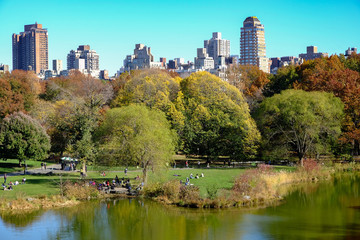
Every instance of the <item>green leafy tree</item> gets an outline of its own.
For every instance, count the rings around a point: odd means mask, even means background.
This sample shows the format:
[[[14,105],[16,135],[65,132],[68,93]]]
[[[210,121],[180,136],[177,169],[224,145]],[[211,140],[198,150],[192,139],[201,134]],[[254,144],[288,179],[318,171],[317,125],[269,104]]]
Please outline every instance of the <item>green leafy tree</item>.
[[[22,160],[30,159],[37,160],[42,160],[47,157],[47,154],[50,149],[50,139],[49,137],[41,125],[35,120],[29,116],[21,112],[16,112],[3,119],[0,125],[0,154],[1,158],[14,159],[19,159],[19,165]]]
[[[174,152],[176,136],[170,129],[170,125],[166,119],[165,115],[160,111],[155,109],[151,110],[142,105],[131,105],[125,107],[112,109],[107,112],[105,120],[98,130],[96,136],[100,144],[99,149],[99,153],[100,161],[114,165],[131,165],[143,167],[143,177],[145,183],[148,169],[156,170],[160,169],[169,163]]]
[[[284,90],[288,89],[292,89],[295,82],[299,80],[299,76],[295,66],[291,65],[288,66],[279,68],[277,72],[277,74],[269,76],[270,81],[266,86],[264,90],[264,95],[267,97],[274,96],[272,95],[277,94]]]
[[[150,108],[158,109],[164,112],[172,127],[174,129],[180,134],[182,132],[184,125],[184,117],[182,113],[182,95],[180,91],[180,85],[179,83],[181,79],[178,77],[173,78],[169,73],[158,70],[144,70],[142,71],[131,71],[131,77],[129,77],[128,73],[121,75],[122,77],[117,80],[122,83],[122,84],[118,91],[118,95],[112,103],[112,107],[117,107],[126,106],[130,104],[142,104]],[[177,144],[181,146],[181,143]]]
[[[183,134],[181,136],[185,144],[184,151],[189,154],[197,154],[206,155],[211,158],[215,158],[219,156],[230,156],[236,159],[247,158],[251,158],[255,156],[260,138],[255,122],[250,116],[248,104],[239,90],[215,76],[206,72],[199,72],[191,75],[181,82],[182,97],[184,109],[185,123]]]
[[[343,118],[343,112],[344,106],[340,99],[335,97],[331,93],[319,92],[306,92],[302,90],[284,90],[281,94],[277,94],[272,97],[266,99],[261,103],[256,115],[258,125],[262,132],[264,143],[264,148],[272,152],[278,153],[286,151],[285,153],[295,152],[301,163],[304,157],[309,153],[316,153],[320,150],[322,154],[328,149],[331,141],[339,136],[341,132],[341,122]]]

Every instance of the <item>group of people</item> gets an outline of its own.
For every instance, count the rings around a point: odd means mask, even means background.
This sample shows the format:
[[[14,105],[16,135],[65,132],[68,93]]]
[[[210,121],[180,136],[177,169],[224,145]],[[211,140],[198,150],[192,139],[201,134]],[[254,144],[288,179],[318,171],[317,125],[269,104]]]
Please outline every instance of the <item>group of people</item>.
[[[200,177],[204,177],[204,175],[202,172],[200,175],[198,174],[197,173],[194,178],[194,175],[191,173],[189,177],[186,178],[185,185],[190,185],[190,179],[199,179]],[[182,182],[180,179],[180,183],[182,184]]]
[[[41,165],[41,170],[46,170],[46,166],[47,168],[46,163],[47,162],[42,162]]]
[[[6,183],[7,179],[7,175],[5,173],[4,175],[4,183],[3,181],[2,186],[3,190],[13,190],[13,186],[19,185],[20,184],[19,181],[12,182],[11,180],[7,185]],[[27,178],[23,177],[21,184],[25,184],[26,180],[26,179]]]
[[[76,163],[72,162],[68,163],[64,162],[61,162],[61,170],[68,171],[76,171]],[[45,165],[45,170],[46,168],[46,163]]]

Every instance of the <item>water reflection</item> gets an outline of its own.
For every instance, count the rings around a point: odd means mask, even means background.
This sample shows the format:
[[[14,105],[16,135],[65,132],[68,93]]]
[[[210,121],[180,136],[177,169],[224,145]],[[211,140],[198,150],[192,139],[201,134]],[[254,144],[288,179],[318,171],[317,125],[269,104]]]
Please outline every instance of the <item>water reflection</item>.
[[[206,210],[179,208],[170,206],[164,206],[155,202],[136,199],[114,200],[103,202],[88,202],[75,207],[43,212],[36,212],[25,215],[1,215],[0,230],[3,236],[20,239],[156,239],[192,240],[211,239],[328,239],[340,238],[355,239],[360,237],[360,178],[356,176],[347,177],[339,176],[330,183],[312,184],[305,185],[292,193],[282,205],[265,209],[249,210],[234,209],[222,210]]]

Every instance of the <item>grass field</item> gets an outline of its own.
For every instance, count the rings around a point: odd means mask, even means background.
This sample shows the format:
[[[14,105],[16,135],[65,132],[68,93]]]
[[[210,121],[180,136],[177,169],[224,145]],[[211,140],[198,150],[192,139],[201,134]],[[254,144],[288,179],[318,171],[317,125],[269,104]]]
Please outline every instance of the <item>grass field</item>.
[[[23,171],[23,167],[19,167],[19,161],[16,159],[9,159],[7,160],[0,160],[0,174]],[[41,166],[42,161],[39,161],[27,160],[26,163],[28,167],[28,169],[33,168],[40,168]],[[52,164],[49,162],[47,162],[47,165]]]
[[[191,179],[190,183],[200,188],[200,194],[205,197],[207,193],[207,188],[215,187],[218,189],[231,189],[235,178],[245,171],[245,169],[235,168],[217,168],[213,169],[185,168],[176,168],[160,173],[149,173],[149,182],[165,182],[171,180],[176,180],[185,182],[186,178],[192,173],[194,177],[198,174],[204,173],[204,178],[195,179]],[[0,198],[14,199],[18,197],[37,196],[59,194],[59,188],[60,176],[32,175],[26,175],[27,183],[14,186],[14,190],[10,191],[4,191],[0,190]],[[137,175],[142,176],[142,170],[129,170],[126,177],[123,170],[115,172],[116,168],[108,168],[109,172],[104,169],[100,171],[89,171],[86,180],[94,180],[99,183],[108,180],[114,179],[116,175],[120,178],[124,177],[134,179]],[[69,180],[72,181],[80,180],[80,176],[79,172],[70,172],[61,176],[63,181]],[[7,183],[11,181],[14,182],[19,180],[20,184],[23,177],[21,174],[20,176],[11,176],[7,178]],[[279,170],[283,169],[291,171],[295,169],[294,167],[274,167]],[[139,184],[139,181],[131,180],[132,184]],[[105,171],[105,176],[100,175],[101,171]],[[0,183],[2,183],[4,179],[0,178]]]

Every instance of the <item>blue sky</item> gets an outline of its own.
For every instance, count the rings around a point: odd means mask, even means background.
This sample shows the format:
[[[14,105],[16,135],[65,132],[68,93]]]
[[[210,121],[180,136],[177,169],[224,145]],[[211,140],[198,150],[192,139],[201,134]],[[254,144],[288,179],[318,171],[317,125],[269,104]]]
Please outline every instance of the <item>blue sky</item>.
[[[306,46],[311,45],[318,46],[319,51],[331,54],[342,53],[349,47],[360,47],[360,0],[344,0],[340,1],[326,0],[279,1],[207,0],[163,0],[151,1],[139,0],[135,1],[111,0],[65,0],[61,1],[55,0],[0,0],[0,63],[12,65],[12,58],[11,35],[23,31],[24,24],[31,24],[36,21],[48,29],[49,37],[49,66],[52,67],[51,59],[62,59],[66,69],[66,56],[71,49],[76,49],[78,45],[88,44],[100,54],[100,69],[109,69],[111,76],[122,66],[125,56],[132,53],[136,43],[142,43],[150,47],[157,62],[161,56],[170,59],[181,57],[193,61],[196,54],[196,49],[203,46],[203,40],[211,38],[213,32],[222,32],[223,38],[231,41],[231,54],[239,54],[239,43],[240,29],[245,18],[249,16],[257,16],[264,25],[267,50],[267,57],[295,56],[306,51]]]

